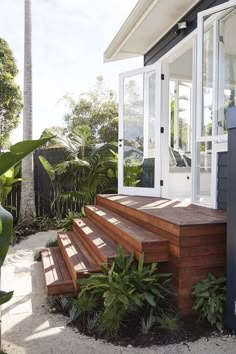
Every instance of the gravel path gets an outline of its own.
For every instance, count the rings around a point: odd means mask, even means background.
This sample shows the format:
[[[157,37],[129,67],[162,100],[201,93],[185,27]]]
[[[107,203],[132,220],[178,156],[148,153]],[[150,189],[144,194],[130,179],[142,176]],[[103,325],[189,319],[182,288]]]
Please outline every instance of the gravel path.
[[[213,338],[208,341],[205,338],[193,343],[174,345],[144,349],[118,347],[81,335],[71,328],[66,326],[66,318],[61,315],[50,314],[47,308],[44,282],[42,274],[42,267],[41,263],[34,262],[33,257],[36,250],[45,245],[48,240],[56,238],[56,232],[52,231],[45,233],[40,233],[33,235],[11,249],[2,272],[2,287],[5,291],[14,289],[14,298],[2,308],[2,315],[3,346],[8,354],[122,354],[183,354],[187,353],[200,354],[219,354],[223,353],[232,354],[236,354],[236,341],[235,337],[226,337]]]

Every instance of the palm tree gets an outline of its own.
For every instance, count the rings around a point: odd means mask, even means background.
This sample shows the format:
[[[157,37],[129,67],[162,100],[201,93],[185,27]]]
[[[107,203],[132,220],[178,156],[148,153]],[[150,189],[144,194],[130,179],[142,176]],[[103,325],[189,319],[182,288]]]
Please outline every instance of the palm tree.
[[[23,120],[23,140],[32,140],[32,127],[33,123],[32,116],[32,49],[31,41],[32,33],[31,10],[31,0],[25,0],[25,23],[24,46],[24,97]],[[33,157],[32,153],[22,161],[22,176],[21,199],[20,220],[24,223],[30,223],[34,218],[36,213],[35,210],[35,202],[34,179]]]

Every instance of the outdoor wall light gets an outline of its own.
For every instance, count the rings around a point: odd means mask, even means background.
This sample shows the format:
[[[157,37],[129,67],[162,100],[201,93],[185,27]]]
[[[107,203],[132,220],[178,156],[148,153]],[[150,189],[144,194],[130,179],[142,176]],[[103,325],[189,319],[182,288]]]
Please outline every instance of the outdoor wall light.
[[[188,25],[187,21],[183,21],[178,23],[177,24],[175,27],[173,32],[177,35],[179,34],[186,29],[187,29]]]
[[[181,31],[187,28],[187,21],[182,21],[184,22],[179,22],[177,25],[179,31]]]

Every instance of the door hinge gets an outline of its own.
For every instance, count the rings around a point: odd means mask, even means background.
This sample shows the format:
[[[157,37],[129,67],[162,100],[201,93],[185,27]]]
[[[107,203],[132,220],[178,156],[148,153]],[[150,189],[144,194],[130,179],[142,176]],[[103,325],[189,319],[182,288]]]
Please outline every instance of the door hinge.
[[[160,180],[160,186],[163,186],[164,185],[164,181],[162,180]]]
[[[165,79],[165,75],[163,74],[161,74],[161,80],[164,80]]]
[[[160,133],[164,133],[164,127],[161,127],[160,129]]]
[[[221,35],[219,35],[219,42],[223,43],[224,45],[224,37]]]

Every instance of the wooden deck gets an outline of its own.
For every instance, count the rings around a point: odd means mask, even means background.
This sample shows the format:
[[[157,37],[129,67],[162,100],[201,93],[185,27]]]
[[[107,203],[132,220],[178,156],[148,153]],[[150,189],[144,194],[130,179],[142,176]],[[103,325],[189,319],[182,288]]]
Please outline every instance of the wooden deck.
[[[159,263],[159,269],[173,273],[173,285],[178,295],[177,302],[177,306],[180,312],[184,314],[191,312],[192,300],[190,296],[192,287],[195,283],[205,278],[209,272],[217,275],[222,274],[225,270],[226,256],[226,242],[227,216],[225,212],[174,200],[170,200],[159,198],[132,196],[114,195],[97,195],[97,207],[101,206],[120,215],[150,231],[163,239],[168,240],[168,262],[164,263]]]
[[[79,279],[85,277],[90,273],[98,272],[102,263],[109,263],[116,257],[118,244],[122,245],[126,254],[134,253],[137,260],[143,252],[145,263],[158,262],[160,271],[173,273],[173,287],[178,295],[176,302],[178,310],[183,314],[191,313],[192,305],[191,290],[193,285],[207,276],[208,272],[218,275],[225,271],[226,248],[226,234],[227,220],[225,212],[176,201],[159,198],[115,195],[98,195],[96,205],[85,207],[86,217],[82,219],[74,221],[72,232],[58,234],[58,248],[49,253],[43,252],[43,261],[48,294],[56,294],[71,291],[73,285],[75,294],[79,289]]]
[[[110,201],[117,204],[128,211],[128,208],[132,210],[146,214],[151,217],[159,218],[173,224],[181,226],[200,225],[206,224],[225,223],[227,220],[226,212],[192,204],[188,202],[182,201],[170,200],[162,198],[118,195],[97,195],[97,202],[99,204],[105,203],[106,199],[110,203],[106,205],[111,205]]]

